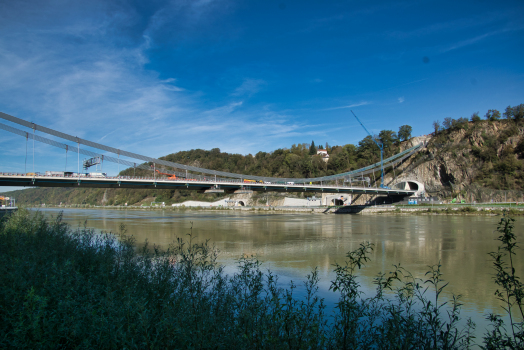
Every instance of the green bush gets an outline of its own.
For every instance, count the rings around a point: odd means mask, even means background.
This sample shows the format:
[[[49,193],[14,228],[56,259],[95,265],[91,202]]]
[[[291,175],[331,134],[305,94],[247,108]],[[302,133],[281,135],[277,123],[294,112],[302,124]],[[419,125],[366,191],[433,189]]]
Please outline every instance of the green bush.
[[[471,213],[475,212],[475,214],[478,210],[476,208],[469,206],[465,206],[459,209],[459,211],[463,213]]]

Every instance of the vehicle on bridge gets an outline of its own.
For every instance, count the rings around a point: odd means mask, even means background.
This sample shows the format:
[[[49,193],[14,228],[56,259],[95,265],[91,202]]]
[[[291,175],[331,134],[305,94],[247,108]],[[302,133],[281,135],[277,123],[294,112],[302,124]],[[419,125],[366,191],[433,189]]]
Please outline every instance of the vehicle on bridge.
[[[93,173],[89,173],[88,176],[91,177],[103,178],[107,177],[107,173],[97,172],[91,172]]]
[[[243,182],[246,183],[262,183],[264,182],[260,180],[256,180],[244,179]]]

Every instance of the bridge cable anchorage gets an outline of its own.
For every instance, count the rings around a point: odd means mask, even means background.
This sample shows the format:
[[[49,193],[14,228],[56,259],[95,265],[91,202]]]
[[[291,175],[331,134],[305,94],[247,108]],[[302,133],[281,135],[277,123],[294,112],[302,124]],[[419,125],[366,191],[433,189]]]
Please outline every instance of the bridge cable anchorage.
[[[34,129],[72,142],[77,143],[78,147],[68,147],[71,151],[93,156],[102,156],[100,154],[86,150],[80,148],[80,144],[116,154],[118,158],[104,156],[104,159],[115,163],[127,165],[131,168],[135,163],[120,159],[120,155],[131,158],[179,169],[186,170],[186,180],[189,174],[187,170],[201,173],[222,176],[229,178],[245,179],[262,181],[275,182],[281,181],[298,183],[331,181],[357,174],[365,174],[370,173],[379,166],[390,166],[393,161],[401,157],[406,158],[420,149],[423,144],[420,144],[405,150],[378,163],[373,164],[366,167],[334,175],[312,178],[287,178],[267,177],[232,173],[201,168],[167,161],[149,157],[130,152],[124,151],[73,136],[14,117],[0,111],[0,118],[30,128],[34,125]],[[0,128],[13,133],[61,148],[65,150],[68,145],[36,135],[29,134],[26,132],[1,123]]]

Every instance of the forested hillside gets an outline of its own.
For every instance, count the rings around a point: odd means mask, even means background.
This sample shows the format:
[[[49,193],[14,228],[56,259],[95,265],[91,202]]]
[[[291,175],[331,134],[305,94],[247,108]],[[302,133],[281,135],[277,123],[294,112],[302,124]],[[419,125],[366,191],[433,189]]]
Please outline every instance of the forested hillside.
[[[516,196],[524,187],[524,131],[524,104],[508,108],[503,114],[495,110],[489,110],[482,119],[477,112],[469,118],[446,118],[443,122],[435,121],[433,137],[430,136],[427,148],[398,168],[394,176],[417,178],[426,184],[429,193],[442,197],[461,196],[465,198],[471,197],[472,191],[487,193],[491,190],[514,191]],[[254,155],[229,154],[216,148],[209,151],[198,149],[178,152],[161,158],[169,161],[216,170],[253,175],[283,177],[312,177],[330,175],[360,168],[381,160],[379,149],[371,137],[367,136],[356,145],[350,144],[335,146],[304,143],[271,152],[259,152]],[[175,203],[190,199],[213,201],[220,197],[216,194],[205,194],[181,190],[80,189],[41,188],[18,191],[12,195],[21,203],[27,203],[113,205],[148,203],[152,201]],[[391,130],[382,130],[375,138],[384,145],[385,158],[411,146],[411,126],[400,126],[398,133]],[[146,170],[130,168],[122,171],[121,175],[147,176],[153,173]],[[318,148],[326,149],[330,157],[327,163],[317,153]],[[391,169],[387,175],[388,183],[394,179]],[[375,177],[378,182],[378,172]]]

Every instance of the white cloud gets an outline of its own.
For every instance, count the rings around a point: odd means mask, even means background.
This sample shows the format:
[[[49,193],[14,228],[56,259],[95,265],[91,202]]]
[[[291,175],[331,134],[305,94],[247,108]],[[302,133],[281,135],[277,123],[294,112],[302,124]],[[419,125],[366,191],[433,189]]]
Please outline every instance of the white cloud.
[[[398,103],[403,103],[405,100],[405,98],[403,97],[399,97],[398,99]]]

